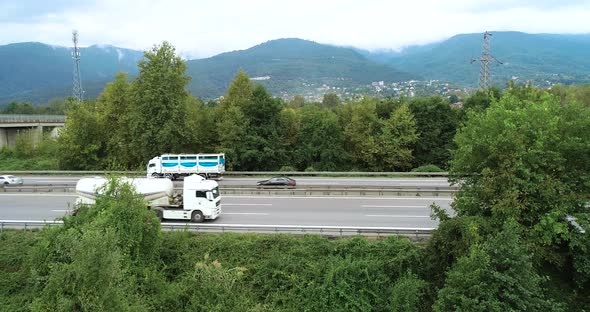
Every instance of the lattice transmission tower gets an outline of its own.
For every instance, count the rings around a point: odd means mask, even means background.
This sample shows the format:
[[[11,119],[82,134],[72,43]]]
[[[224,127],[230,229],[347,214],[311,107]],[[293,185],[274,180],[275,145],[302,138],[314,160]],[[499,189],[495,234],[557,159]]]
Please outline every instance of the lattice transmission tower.
[[[79,103],[83,101],[84,92],[82,87],[82,83],[80,71],[80,53],[78,45],[78,34],[77,30],[72,30],[72,37],[74,48],[72,53],[72,57],[74,65],[73,80],[73,96],[77,101]]]
[[[483,37],[483,42],[482,53],[479,58],[473,58],[470,63],[480,62],[479,88],[483,90],[488,90],[490,87],[492,81],[490,65],[494,62],[501,64],[503,63],[498,60],[491,54],[490,43],[490,39],[492,35],[489,31],[485,31]]]

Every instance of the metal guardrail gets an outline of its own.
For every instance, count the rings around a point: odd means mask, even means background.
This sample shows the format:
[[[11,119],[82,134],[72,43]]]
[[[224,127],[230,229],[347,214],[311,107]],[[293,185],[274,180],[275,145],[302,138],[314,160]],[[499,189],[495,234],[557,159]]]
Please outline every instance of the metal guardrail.
[[[232,187],[220,188],[223,195],[273,195],[296,196],[383,196],[452,196],[458,189],[420,188],[400,188],[378,187],[351,187],[327,188],[323,186],[319,187],[315,187],[305,186],[305,188],[237,188]]]
[[[49,122],[64,123],[67,117],[63,115],[34,115],[12,114],[0,114],[0,123],[21,122],[31,122],[38,123]]]
[[[337,187],[317,186],[305,186],[304,188],[282,187],[260,187],[232,185],[233,186],[221,186],[220,189],[224,195],[265,195],[310,196],[318,195],[331,196],[401,196],[405,195],[420,196],[426,195],[437,196],[449,196],[455,193],[459,189],[452,187],[419,187],[415,186],[407,187],[348,186],[350,187],[339,186]],[[31,193],[54,192],[75,192],[75,184],[43,184],[41,185],[5,186],[0,186],[0,192],[9,193]],[[175,191],[181,191],[182,187],[175,187]]]
[[[321,172],[290,172],[268,171],[227,171],[222,175],[227,176],[346,176],[393,176],[438,177],[447,177],[449,172],[329,172],[325,171]],[[136,175],[144,177],[146,175],[145,171],[88,171],[66,170],[41,170],[37,171],[6,171],[5,174],[26,175],[81,175],[79,176],[112,174],[119,175]]]
[[[429,237],[436,228],[416,228],[394,227],[369,227],[347,226],[316,226],[294,225],[261,225],[239,224],[209,224],[205,223],[201,224],[187,223],[162,223],[162,229],[170,231],[187,231],[203,233],[214,233],[237,232],[243,233],[294,234],[318,234],[324,236],[353,236],[357,235],[368,236],[377,236],[400,235],[411,237],[416,239]],[[29,229],[42,228],[48,226],[62,225],[63,221],[35,221],[13,220],[0,220],[0,231],[10,228],[17,229]]]
[[[12,185],[3,186],[5,185],[0,185],[0,192],[9,193],[30,193],[53,192],[75,192],[75,184],[41,184],[39,185],[20,185],[16,186]]]

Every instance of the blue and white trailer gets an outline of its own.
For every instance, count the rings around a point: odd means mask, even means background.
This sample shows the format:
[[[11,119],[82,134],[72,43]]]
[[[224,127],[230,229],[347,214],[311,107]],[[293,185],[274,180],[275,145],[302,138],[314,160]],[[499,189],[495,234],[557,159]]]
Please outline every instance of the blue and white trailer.
[[[148,162],[147,169],[147,177],[159,178],[164,177],[173,180],[183,176],[188,176],[194,174],[200,175],[207,179],[212,178],[221,178],[225,170],[225,156],[222,152],[217,154],[166,154],[153,158]]]

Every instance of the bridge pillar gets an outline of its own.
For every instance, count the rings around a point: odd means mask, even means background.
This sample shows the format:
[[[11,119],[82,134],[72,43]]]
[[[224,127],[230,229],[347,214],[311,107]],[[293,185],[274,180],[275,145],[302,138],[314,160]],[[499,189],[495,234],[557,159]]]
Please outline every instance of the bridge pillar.
[[[30,130],[31,132],[31,137],[33,145],[33,146],[37,146],[41,141],[43,137],[43,126],[41,125],[37,125],[36,127]]]
[[[7,129],[5,128],[0,128],[0,149],[6,146],[8,146],[8,138]]]

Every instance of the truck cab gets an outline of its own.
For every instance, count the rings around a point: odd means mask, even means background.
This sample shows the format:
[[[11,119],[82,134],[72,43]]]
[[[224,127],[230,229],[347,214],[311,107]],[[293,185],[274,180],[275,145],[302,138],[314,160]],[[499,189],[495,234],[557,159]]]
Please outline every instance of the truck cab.
[[[215,220],[221,213],[221,198],[217,182],[211,180],[207,180],[201,176],[197,175],[190,175],[184,179],[184,183],[182,197],[182,205],[178,209],[162,207],[161,212],[158,213],[161,219],[179,219],[190,220],[193,222],[201,222],[205,220]]]

